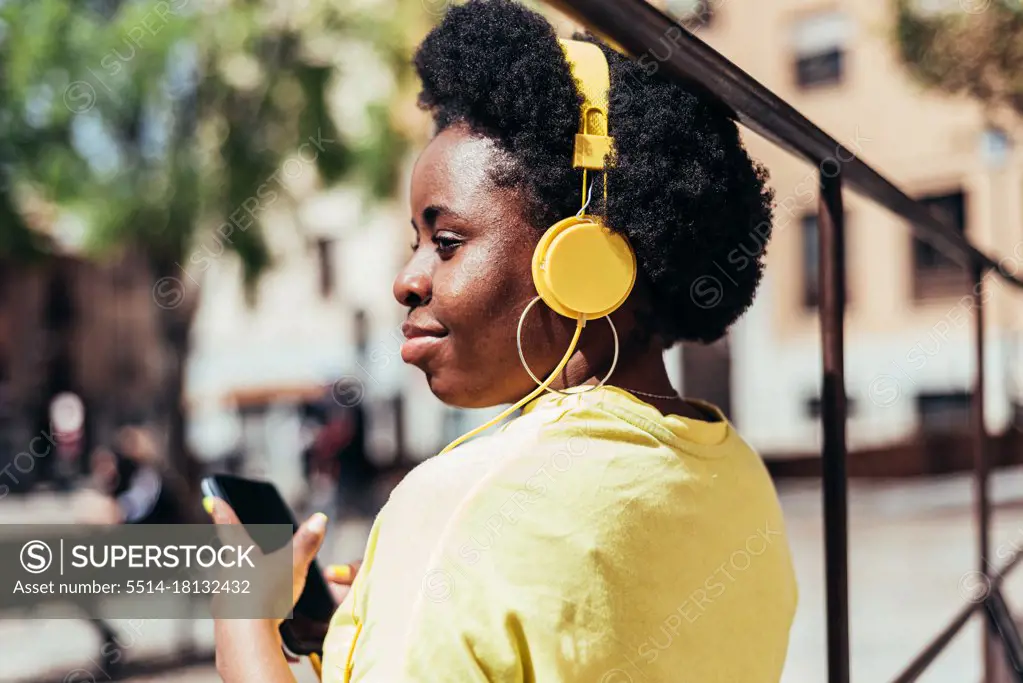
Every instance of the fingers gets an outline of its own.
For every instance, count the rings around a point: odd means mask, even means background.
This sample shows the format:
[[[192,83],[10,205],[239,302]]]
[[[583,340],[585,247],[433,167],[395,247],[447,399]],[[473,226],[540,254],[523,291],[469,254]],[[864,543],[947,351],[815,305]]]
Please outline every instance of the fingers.
[[[301,564],[306,569],[315,556],[323,542],[326,530],[327,518],[324,513],[315,513],[297,531],[294,538],[294,551],[297,564]]]
[[[323,542],[326,530],[327,518],[323,513],[316,513],[303,523],[294,536],[293,543],[293,596],[296,601],[304,588],[307,574],[310,565]]]
[[[334,600],[335,604],[339,605],[343,604],[347,596],[352,589],[351,586],[342,584],[328,583],[328,588]]]
[[[206,496],[203,500],[203,507],[212,518],[215,523],[220,524],[241,524],[241,523],[234,511],[225,501],[215,498]]]
[[[342,604],[350,591],[355,578],[361,565],[361,560],[347,564],[337,565],[331,565],[323,572],[328,584],[329,589],[337,604]]]
[[[202,504],[212,518],[216,526],[218,536],[222,543],[230,545],[244,545],[253,544],[251,539],[230,505],[220,499],[209,497],[205,497]]]
[[[349,564],[335,565],[328,566],[325,572],[325,577],[328,582],[334,584],[350,586],[353,582],[361,562],[354,562]]]

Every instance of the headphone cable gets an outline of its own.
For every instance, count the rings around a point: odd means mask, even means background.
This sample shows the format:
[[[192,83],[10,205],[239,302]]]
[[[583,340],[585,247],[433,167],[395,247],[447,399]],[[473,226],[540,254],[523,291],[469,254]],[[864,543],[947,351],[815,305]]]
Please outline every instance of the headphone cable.
[[[492,419],[457,438],[440,451],[438,455],[448,452],[465,441],[496,424],[546,390],[550,385],[563,370],[576,348],[583,328],[586,322],[585,317],[578,317],[576,328],[568,349],[558,364],[545,381],[527,395]]]

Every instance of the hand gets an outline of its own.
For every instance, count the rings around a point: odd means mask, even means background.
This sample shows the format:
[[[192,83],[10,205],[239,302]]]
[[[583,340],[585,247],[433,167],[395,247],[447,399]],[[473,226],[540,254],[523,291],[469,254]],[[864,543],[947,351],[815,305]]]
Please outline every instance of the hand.
[[[333,596],[337,604],[340,605],[350,591],[352,585],[362,563],[361,561],[357,561],[343,565],[331,565],[324,571],[324,575]]]
[[[278,628],[283,618],[259,619],[215,619],[216,664],[218,672],[223,680],[228,682],[257,680],[270,682],[295,681],[284,655]],[[307,519],[294,536],[292,547],[291,599],[289,604],[294,605],[304,588],[308,568],[322,544],[326,528],[326,517],[320,512]],[[227,503],[216,499],[205,499],[204,503],[217,525],[239,525],[240,521]],[[233,542],[237,542],[239,534],[244,534],[243,529],[230,529]],[[263,558],[253,556],[253,561],[258,564]],[[286,548],[276,552],[289,552]],[[281,590],[287,590],[288,586],[282,586]]]

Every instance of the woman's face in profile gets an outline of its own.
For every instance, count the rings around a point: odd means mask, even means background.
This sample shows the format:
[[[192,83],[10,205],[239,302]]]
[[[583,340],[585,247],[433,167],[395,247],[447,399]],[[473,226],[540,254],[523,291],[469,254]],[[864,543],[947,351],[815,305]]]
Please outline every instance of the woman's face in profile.
[[[394,282],[394,297],[409,310],[403,330],[406,340],[401,349],[402,359],[424,371],[434,394],[448,404],[471,409],[516,401],[536,386],[521,367],[516,347],[516,330],[520,314],[536,293],[531,278],[531,257],[541,232],[525,221],[514,189],[494,186],[490,172],[502,161],[502,153],[491,140],[470,134],[467,129],[454,125],[436,136],[418,159],[410,184],[414,250]],[[554,366],[568,344],[574,324],[538,304],[530,314],[523,329],[523,347],[527,360],[538,375]]]

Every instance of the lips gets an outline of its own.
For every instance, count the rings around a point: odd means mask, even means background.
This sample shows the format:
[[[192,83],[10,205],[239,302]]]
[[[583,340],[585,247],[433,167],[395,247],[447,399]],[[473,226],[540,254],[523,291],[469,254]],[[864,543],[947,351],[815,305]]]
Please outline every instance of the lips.
[[[408,340],[425,337],[434,337],[439,338],[447,335],[447,330],[435,323],[431,324],[419,324],[415,323],[410,320],[406,320],[401,327],[402,335]]]
[[[435,323],[416,323],[407,319],[400,329],[407,340],[402,344],[400,352],[403,361],[410,364],[419,365],[423,363],[427,357],[436,351],[448,333],[446,329]]]

